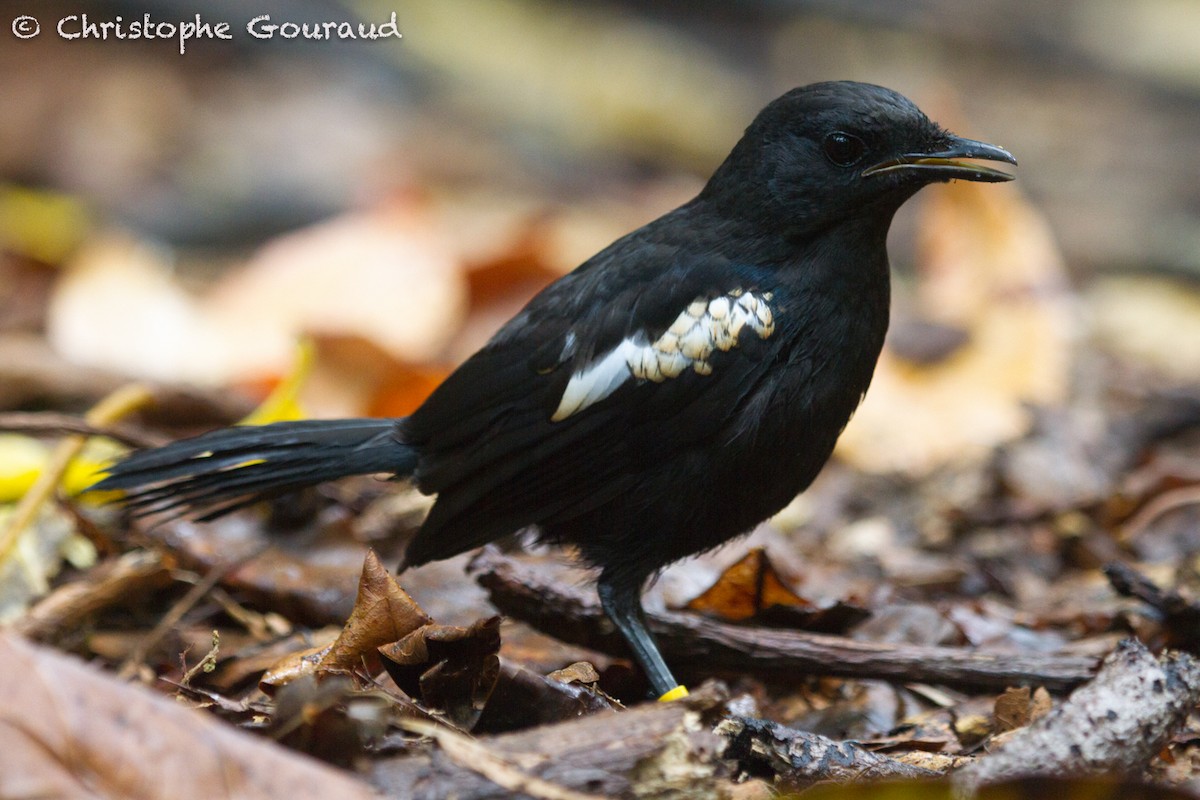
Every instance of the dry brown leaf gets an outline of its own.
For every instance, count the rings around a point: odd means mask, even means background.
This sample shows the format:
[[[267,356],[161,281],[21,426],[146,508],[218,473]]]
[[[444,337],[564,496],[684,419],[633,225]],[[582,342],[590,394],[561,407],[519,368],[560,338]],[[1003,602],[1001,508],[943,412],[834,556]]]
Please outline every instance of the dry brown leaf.
[[[333,642],[310,647],[290,653],[264,671],[258,685],[265,694],[272,695],[280,688],[301,679],[315,675],[321,662],[331,650]]]
[[[357,597],[349,617],[334,641],[291,653],[267,670],[259,682],[260,689],[270,694],[302,677],[319,676],[356,671],[366,661],[374,672],[377,665],[376,647],[402,638],[413,631],[429,624],[431,620],[399,585],[391,574],[382,564],[373,550],[368,550],[362,566]]]
[[[558,682],[569,684],[573,683],[594,684],[600,680],[600,676],[593,664],[585,662],[575,662],[561,669],[552,672],[545,677]]]
[[[1028,686],[1009,688],[996,699],[993,713],[994,723],[996,731],[1001,733],[1028,725],[1031,720],[1031,711],[1032,691]]]
[[[434,363],[421,363],[398,358],[376,343],[360,336],[338,335],[321,335],[314,337],[317,350],[315,369],[308,380],[304,395],[307,405],[329,412],[360,414],[375,417],[401,417],[412,413],[449,373],[448,367]]]
[[[781,578],[763,548],[753,548],[740,560],[728,568],[710,588],[685,605],[688,610],[711,614],[730,621],[741,621],[752,618],[769,606],[778,605],[804,609],[809,609],[814,605],[792,591]]]
[[[367,656],[373,659],[376,648],[402,639],[432,622],[383,565],[372,549],[364,561],[355,606],[342,632],[318,665],[318,672],[348,672],[359,668]]]
[[[1030,706],[1030,721],[1033,722],[1044,716],[1052,710],[1053,706],[1053,701],[1048,691],[1044,687],[1040,686],[1034,691]]]
[[[561,275],[561,271],[551,267],[546,260],[548,225],[545,219],[539,218],[528,222],[504,251],[489,254],[489,258],[469,265],[467,274],[472,312],[486,306],[504,302],[517,293],[527,299]]]
[[[279,798],[377,798],[368,786],[332,769],[236,729],[143,688],[123,683],[70,657],[0,631],[0,664],[4,664],[0,690],[0,728],[4,745],[0,750],[0,797],[110,798],[128,800],[238,798],[244,800]]]
[[[686,604],[685,608],[735,622],[752,620],[760,624],[824,631],[842,631],[866,618],[870,614],[865,609],[841,601],[822,608],[795,593],[781,577],[762,547],[751,548],[746,556],[725,570],[712,586]]]
[[[1030,424],[1026,403],[1056,405],[1066,394],[1075,310],[1066,292],[1064,264],[1045,219],[1012,188],[959,182],[930,190],[920,210],[918,261],[921,277],[917,291],[920,315],[929,321],[965,331],[968,339],[939,362],[919,364],[907,361],[885,347],[867,397],[839,441],[838,455],[868,471],[899,471],[919,475],[947,463],[980,459],[997,444],[1020,436]]]

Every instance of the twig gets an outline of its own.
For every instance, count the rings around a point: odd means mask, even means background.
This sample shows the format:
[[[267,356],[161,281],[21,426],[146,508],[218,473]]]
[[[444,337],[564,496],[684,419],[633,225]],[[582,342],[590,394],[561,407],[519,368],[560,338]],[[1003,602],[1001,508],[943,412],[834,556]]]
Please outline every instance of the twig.
[[[236,562],[232,562],[212,569],[200,580],[191,587],[183,597],[178,600],[158,622],[151,631],[140,639],[133,651],[126,659],[118,671],[118,677],[124,679],[131,678],[145,659],[147,653],[155,645],[172,629],[177,625],[184,615],[202,599],[221,579]]]
[[[60,435],[74,434],[92,437],[101,435],[132,447],[142,448],[158,446],[168,441],[166,437],[129,425],[110,425],[106,426],[94,425],[79,417],[55,412],[2,412],[0,416],[0,431],[48,435]]]
[[[649,614],[648,622],[666,656],[680,665],[692,665],[704,675],[723,671],[791,677],[800,672],[858,678],[872,678],[904,683],[930,683],[963,688],[992,690],[1021,685],[1042,685],[1051,691],[1064,691],[1091,678],[1098,663],[1093,657],[986,653],[956,648],[864,642],[841,637],[770,628],[730,625],[693,614]],[[612,630],[595,599],[572,587],[552,583],[536,571],[493,550],[485,551],[472,562],[477,581],[489,591],[492,603],[503,613],[522,620],[560,639],[617,654],[627,653],[623,640]]]
[[[442,726],[425,720],[401,718],[396,723],[411,732],[434,739],[445,754],[458,765],[481,775],[496,784],[512,792],[521,793],[543,800],[604,800],[603,796],[578,792],[529,774],[511,760],[494,752],[479,742]]]
[[[210,649],[200,661],[186,671],[180,681],[181,686],[186,688],[190,686],[191,680],[199,673],[203,671],[211,671],[216,662],[216,657],[219,653],[220,647],[220,638],[219,631],[214,629],[212,633],[212,644]]]
[[[1177,592],[1162,589],[1147,577],[1125,563],[1114,562],[1105,566],[1104,571],[1114,590],[1123,596],[1139,599],[1159,613],[1169,646],[1195,653],[1200,651],[1200,604],[1189,601]]]
[[[1179,508],[1200,503],[1200,486],[1190,485],[1170,490],[1158,495],[1151,500],[1123,525],[1119,535],[1120,541],[1127,543],[1139,537],[1159,518],[1169,512]]]
[[[32,523],[41,507],[53,494],[68,466],[84,447],[87,436],[73,435],[60,442],[31,488],[20,500],[7,526],[0,534],[0,562],[7,560],[24,530]],[[150,390],[141,384],[130,384],[119,389],[106,397],[86,414],[85,420],[89,426],[106,427],[150,401],[152,397]]]
[[[558,787],[608,797],[686,797],[692,800],[713,800],[730,797],[721,757],[726,741],[712,733],[704,717],[717,711],[728,696],[721,686],[710,684],[697,687],[689,697],[672,703],[648,703],[620,713],[593,714],[559,723],[479,739],[474,742],[524,774],[530,773]],[[502,800],[515,794],[475,768],[482,761],[470,754],[465,765],[448,751],[379,758],[370,767],[370,780],[385,796],[401,796],[418,800],[444,800],[447,796],[465,800]],[[536,794],[524,787],[523,794]]]

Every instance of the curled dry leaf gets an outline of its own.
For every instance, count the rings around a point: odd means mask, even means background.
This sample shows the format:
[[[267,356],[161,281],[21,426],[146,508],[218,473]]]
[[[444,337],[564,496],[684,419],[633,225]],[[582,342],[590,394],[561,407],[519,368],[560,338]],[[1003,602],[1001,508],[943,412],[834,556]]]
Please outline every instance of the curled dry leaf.
[[[398,641],[379,648],[389,675],[411,697],[420,698],[424,707],[442,710],[459,727],[470,729],[478,719],[499,677],[500,617],[480,620],[468,627],[430,625],[417,629]]]
[[[373,551],[368,551],[364,564],[355,606],[343,630],[319,665],[319,672],[348,672],[360,667],[364,658],[371,657],[377,647],[400,640],[433,622],[401,587]]]
[[[279,689],[298,680],[313,676],[317,671],[322,661],[331,650],[333,642],[316,645],[288,654],[267,669],[259,680],[259,687],[265,694],[272,695]]]
[[[377,663],[375,647],[401,639],[413,631],[429,624],[431,620],[399,585],[374,552],[369,549],[363,563],[355,605],[336,640],[326,646],[317,646],[289,655],[269,670],[260,681],[260,688],[269,693],[301,677],[349,673],[360,669],[365,661],[374,673]]]
[[[1026,404],[1056,404],[1065,397],[1075,312],[1066,291],[1064,264],[1045,219],[1011,188],[960,182],[932,191],[922,207],[917,258],[921,277],[917,290],[920,315],[931,322],[966,332],[966,341],[938,360],[913,363],[886,347],[865,400],[839,441],[838,454],[862,469],[923,474],[943,464],[983,457],[997,444],[1021,435],[1030,423]]]
[[[547,677],[552,680],[567,684],[575,683],[586,684],[596,684],[601,678],[594,665],[588,662],[574,662],[568,666],[550,673]]]

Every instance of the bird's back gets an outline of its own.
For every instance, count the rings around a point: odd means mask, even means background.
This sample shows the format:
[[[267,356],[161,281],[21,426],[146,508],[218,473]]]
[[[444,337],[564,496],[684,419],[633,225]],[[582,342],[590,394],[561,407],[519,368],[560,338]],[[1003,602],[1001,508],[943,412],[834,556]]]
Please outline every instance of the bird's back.
[[[672,561],[722,543],[783,507],[814,478],[867,387],[887,324],[888,278],[883,239],[877,231],[845,231],[846,243],[768,240],[761,231],[748,232],[693,202],[619,241],[538,297],[458,371],[404,425],[402,436],[422,452],[417,485],[439,497],[405,559],[411,565],[442,558],[535,524],[547,539],[575,543],[588,561],[612,570],[627,569],[639,579]],[[608,386],[601,379],[618,384],[601,398],[588,399]],[[647,354],[660,358],[646,370]],[[611,361],[616,379],[602,371]]]

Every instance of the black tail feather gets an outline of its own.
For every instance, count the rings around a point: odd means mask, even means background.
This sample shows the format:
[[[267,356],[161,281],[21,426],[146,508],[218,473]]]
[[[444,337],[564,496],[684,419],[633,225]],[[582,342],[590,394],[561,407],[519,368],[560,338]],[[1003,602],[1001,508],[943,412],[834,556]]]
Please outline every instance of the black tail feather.
[[[417,451],[399,440],[396,419],[349,419],[345,420],[309,420],[258,426],[241,426],[222,429],[160,447],[136,452],[109,468],[107,476],[92,486],[90,490],[126,492],[125,503],[139,515],[167,513],[192,515],[205,522],[261,500],[327,481],[352,475],[390,473],[397,477],[408,477],[417,466]]]

